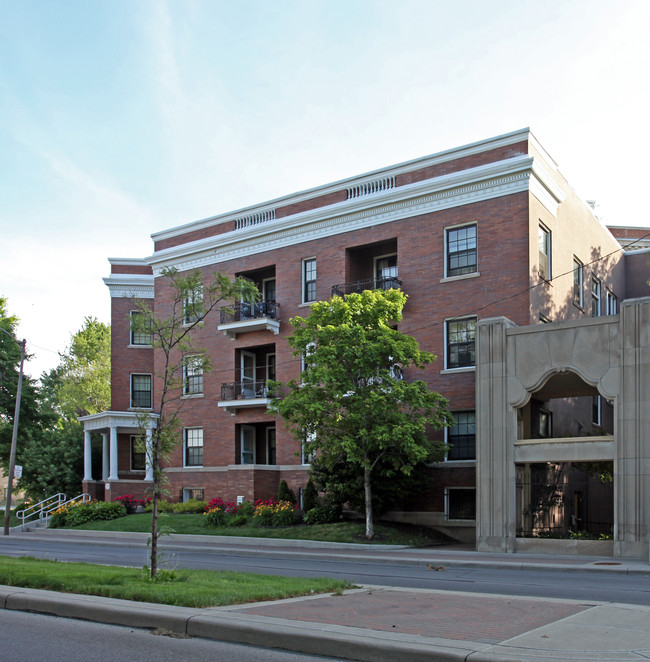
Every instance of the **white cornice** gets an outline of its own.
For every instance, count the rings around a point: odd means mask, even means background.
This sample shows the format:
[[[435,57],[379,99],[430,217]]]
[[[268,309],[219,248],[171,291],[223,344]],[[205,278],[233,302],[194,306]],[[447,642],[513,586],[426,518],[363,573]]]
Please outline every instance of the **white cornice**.
[[[173,266],[181,270],[193,269],[334,235],[437,211],[531,190],[554,215],[564,195],[544,169],[536,166],[532,157],[521,156],[404,186],[278,219],[274,221],[184,244],[160,251],[146,259],[158,276],[163,268]]]
[[[103,278],[104,283],[108,286],[111,298],[122,298],[120,297],[150,299],[154,298],[154,276],[143,274],[111,274],[110,276]]]
[[[137,412],[108,411],[80,417],[78,419],[84,426],[84,430],[89,431],[104,429],[113,427],[118,428],[139,428],[141,425],[141,417]],[[159,415],[154,413],[146,413],[148,427],[156,427]]]
[[[298,192],[234,211],[199,220],[154,233],[150,236],[154,242],[172,238],[219,224],[233,221],[239,217],[298,203],[356,186],[362,186],[365,182],[381,177],[392,177],[446,162],[463,158],[527,140],[532,137],[529,127],[465,145],[379,169],[317,187]],[[535,148],[546,157],[547,153],[535,139]],[[555,168],[555,162],[548,156],[550,164]]]

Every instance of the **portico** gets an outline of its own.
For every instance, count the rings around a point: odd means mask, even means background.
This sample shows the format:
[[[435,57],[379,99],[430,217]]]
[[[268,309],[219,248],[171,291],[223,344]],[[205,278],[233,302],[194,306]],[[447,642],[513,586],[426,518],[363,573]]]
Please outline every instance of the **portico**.
[[[142,492],[145,485],[153,482],[153,470],[151,460],[151,449],[152,431],[157,427],[158,415],[146,412],[142,413],[130,411],[108,411],[78,418],[84,427],[84,466],[83,491],[90,493],[96,497],[101,497],[102,487],[106,491],[104,498],[112,501],[111,496],[119,496],[123,493]],[[143,430],[145,437],[145,470],[139,476],[133,471],[128,459],[131,449],[126,447],[128,442],[119,443],[120,437],[129,439],[143,434]],[[102,466],[100,479],[93,477],[91,437],[91,433],[99,433],[102,437]],[[117,489],[118,493],[112,494]]]

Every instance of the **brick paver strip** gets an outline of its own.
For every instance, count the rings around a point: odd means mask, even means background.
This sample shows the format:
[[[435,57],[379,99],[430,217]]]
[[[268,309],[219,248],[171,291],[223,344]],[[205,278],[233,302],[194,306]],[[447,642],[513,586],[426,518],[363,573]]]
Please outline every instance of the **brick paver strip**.
[[[588,609],[590,605],[578,605],[540,600],[434,593],[385,592],[379,591],[347,594],[343,596],[330,596],[311,600],[277,603],[273,605],[243,607],[242,610],[256,615],[409,634],[495,644]]]

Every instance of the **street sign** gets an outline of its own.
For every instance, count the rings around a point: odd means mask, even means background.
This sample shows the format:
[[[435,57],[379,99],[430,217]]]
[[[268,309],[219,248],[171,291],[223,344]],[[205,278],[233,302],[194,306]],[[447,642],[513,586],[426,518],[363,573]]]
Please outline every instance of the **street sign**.
[[[23,468],[22,465],[15,465],[14,468],[14,478],[18,479],[22,477],[22,472]]]

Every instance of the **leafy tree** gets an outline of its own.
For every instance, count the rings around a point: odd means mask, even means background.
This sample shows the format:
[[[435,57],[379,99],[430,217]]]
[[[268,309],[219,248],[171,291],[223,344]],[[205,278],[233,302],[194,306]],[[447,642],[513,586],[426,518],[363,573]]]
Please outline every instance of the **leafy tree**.
[[[70,346],[66,352],[60,353],[60,365],[41,376],[39,388],[32,380],[24,377],[17,454],[17,463],[23,465],[23,474],[17,485],[32,499],[39,500],[57,492],[63,492],[69,495],[77,493],[82,480],[83,462],[83,432],[76,416],[95,413],[110,408],[110,327],[91,318],[86,318],[83,327],[72,336]],[[2,424],[4,420],[0,412],[0,449],[4,466],[8,466],[8,458],[11,430]],[[0,383],[0,398],[3,402],[0,411],[4,411],[4,400],[14,403],[16,376],[6,382],[11,388],[3,389]],[[0,324],[15,325],[15,318],[9,318],[0,308]],[[7,356],[0,349],[0,366]],[[14,351],[13,361],[16,366],[18,358]],[[8,375],[13,373],[2,370]]]
[[[110,406],[111,344],[111,335],[110,326],[90,317],[86,317],[82,328],[72,336],[70,345],[67,351],[60,354],[60,364],[58,370],[60,382],[57,388],[57,404],[68,418],[93,414],[108,410]]]
[[[429,389],[424,381],[406,381],[402,379],[402,368],[414,367],[421,368],[435,360],[433,355],[420,350],[416,340],[398,331],[396,327],[401,318],[407,295],[398,290],[367,291],[312,304],[310,317],[292,319],[293,332],[288,340],[296,355],[304,358],[305,366],[300,381],[293,380],[284,387],[282,396],[273,401],[277,411],[292,428],[294,435],[303,442],[305,452],[332,466],[341,461],[362,480],[364,499],[367,539],[374,537],[372,498],[373,483],[402,474],[409,475],[418,463],[440,459],[444,456],[444,443],[430,440],[428,431],[449,425],[452,421],[445,398]]]
[[[181,398],[185,357],[191,354],[194,369],[206,373],[211,367],[208,355],[194,343],[194,333],[210,313],[223,303],[231,305],[240,300],[254,301],[260,296],[254,284],[243,278],[231,280],[226,276],[217,272],[210,284],[204,284],[201,271],[181,272],[174,268],[165,268],[162,273],[166,305],[154,312],[145,300],[136,299],[132,302],[141,314],[133,316],[133,331],[150,335],[156,356],[153,411],[158,415],[158,424],[152,431],[150,445],[143,447],[153,472],[152,499],[152,523],[150,557],[150,573],[152,578],[158,573],[158,524],[159,502],[167,493],[163,467],[170,454],[179,445],[181,425],[179,415],[183,402]],[[141,438],[145,438],[150,417],[149,413],[143,411],[140,415]]]

